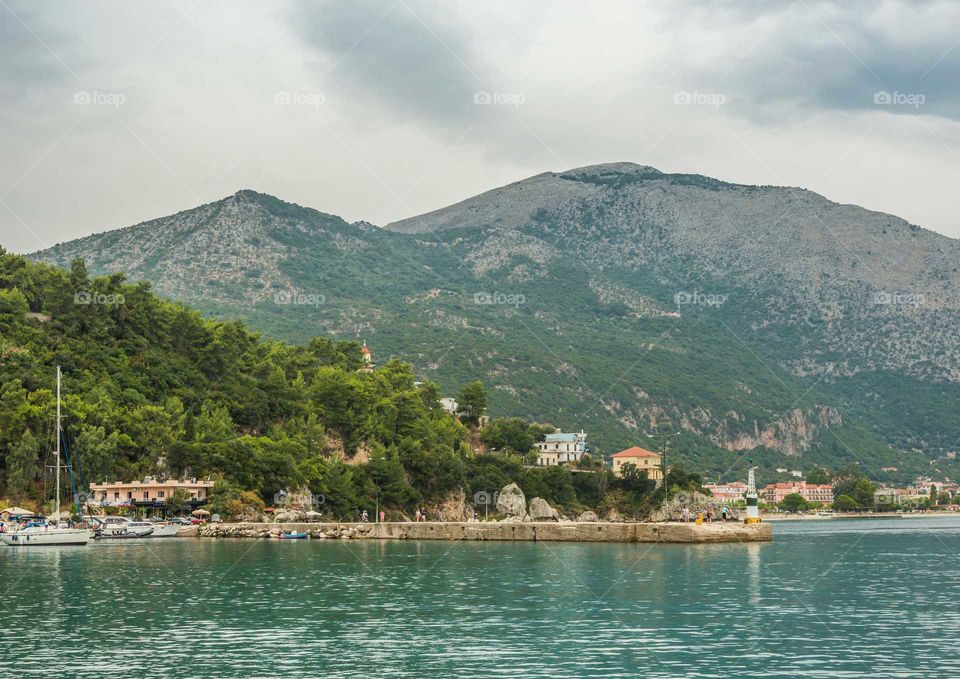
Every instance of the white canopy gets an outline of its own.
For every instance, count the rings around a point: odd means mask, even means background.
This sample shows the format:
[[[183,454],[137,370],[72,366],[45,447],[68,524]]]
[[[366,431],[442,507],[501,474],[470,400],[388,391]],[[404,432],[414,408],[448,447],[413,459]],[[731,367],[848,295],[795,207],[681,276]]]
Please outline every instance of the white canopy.
[[[28,510],[18,507],[11,507],[0,510],[0,514],[5,514],[11,516],[30,515],[34,513]]]

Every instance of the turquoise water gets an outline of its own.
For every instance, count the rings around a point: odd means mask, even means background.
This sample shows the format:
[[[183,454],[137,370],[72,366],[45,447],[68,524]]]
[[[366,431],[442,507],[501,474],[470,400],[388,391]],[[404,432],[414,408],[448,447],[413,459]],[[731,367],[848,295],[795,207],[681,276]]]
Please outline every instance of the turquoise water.
[[[10,676],[52,675],[56,673],[213,677],[296,675],[430,677],[534,676],[765,677],[960,676],[960,519],[900,519],[776,524],[774,544],[693,546],[537,543],[155,540],[56,548],[18,549],[0,546],[0,574],[4,583],[0,674]]]

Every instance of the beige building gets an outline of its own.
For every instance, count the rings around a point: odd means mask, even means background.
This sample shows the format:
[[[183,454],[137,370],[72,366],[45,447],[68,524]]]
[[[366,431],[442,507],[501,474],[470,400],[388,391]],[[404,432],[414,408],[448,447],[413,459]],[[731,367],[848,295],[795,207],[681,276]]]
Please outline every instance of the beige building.
[[[103,506],[125,505],[164,504],[179,488],[185,492],[191,504],[201,504],[206,501],[209,491],[214,485],[214,481],[182,480],[171,479],[160,481],[147,476],[143,481],[123,482],[116,481],[90,485],[90,504],[99,504]]]
[[[623,475],[623,467],[628,464],[633,464],[638,471],[646,471],[649,479],[659,481],[663,479],[662,456],[655,452],[644,449],[639,446],[635,446],[612,455],[613,470],[614,474],[619,477]]]

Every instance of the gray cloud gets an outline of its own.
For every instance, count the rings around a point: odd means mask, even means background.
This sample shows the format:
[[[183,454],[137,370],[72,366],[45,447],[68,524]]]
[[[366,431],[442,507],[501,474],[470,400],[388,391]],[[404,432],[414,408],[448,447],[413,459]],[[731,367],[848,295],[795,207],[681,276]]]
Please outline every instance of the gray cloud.
[[[952,189],[960,179],[960,85],[954,78],[960,63],[960,5],[940,2],[723,2],[535,0],[332,2],[265,5],[255,0],[208,0],[193,4],[132,4],[124,0],[39,6],[22,0],[4,0],[22,21],[0,5],[0,195],[0,244],[24,251],[189,208],[248,187],[346,217],[383,223],[421,213],[535,173],[621,159],[745,183],[802,185],[837,200],[897,214],[923,226],[960,236]],[[724,94],[723,106],[679,106],[674,95],[681,90]],[[74,104],[77,91],[124,95],[123,106]],[[923,106],[873,104],[879,91],[924,95]],[[473,103],[478,90],[508,96],[496,106]],[[275,97],[282,92],[310,95],[279,106]]]
[[[86,65],[82,55],[82,43],[46,19],[38,6],[19,3],[8,3],[0,7],[0,101],[11,113],[37,103],[37,95],[52,87],[66,86],[76,82],[76,70]]]
[[[463,122],[474,117],[473,95],[484,86],[469,30],[444,17],[443,5],[435,6],[432,11],[421,3],[386,0],[363,0],[356,2],[298,3],[292,6],[288,14],[291,27],[300,40],[324,57],[318,71],[330,74],[326,79],[346,94],[368,98],[404,119],[416,119],[442,124]]]
[[[955,77],[960,65],[960,4],[939,2],[917,3],[853,3],[799,2],[754,7],[746,17],[743,8],[713,4],[701,19],[717,31],[729,31],[724,57],[708,67],[693,66],[683,75],[706,88],[727,93],[732,111],[767,124],[776,124],[786,116],[803,116],[820,111],[881,111],[894,114],[914,114],[920,112],[960,120],[960,80]],[[891,104],[878,103],[874,99],[878,93],[890,93]]]

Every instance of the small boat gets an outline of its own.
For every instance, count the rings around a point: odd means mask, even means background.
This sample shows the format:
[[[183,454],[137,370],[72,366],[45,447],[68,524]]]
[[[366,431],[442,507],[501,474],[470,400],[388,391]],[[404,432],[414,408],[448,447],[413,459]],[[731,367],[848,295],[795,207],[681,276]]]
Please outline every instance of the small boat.
[[[307,539],[308,536],[307,533],[297,533],[288,531],[279,534],[277,539],[286,540],[290,540]]]

